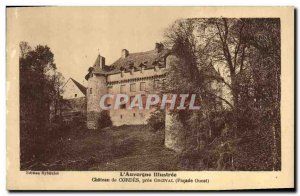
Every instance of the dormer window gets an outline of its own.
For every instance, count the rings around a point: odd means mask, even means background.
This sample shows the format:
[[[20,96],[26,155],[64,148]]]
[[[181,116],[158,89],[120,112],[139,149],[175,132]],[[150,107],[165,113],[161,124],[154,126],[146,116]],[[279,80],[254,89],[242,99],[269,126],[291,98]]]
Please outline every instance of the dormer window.
[[[134,68],[134,63],[132,62],[129,63],[130,74],[133,75],[135,67]]]
[[[159,61],[158,64],[159,68],[163,67],[164,65],[164,61]]]
[[[157,60],[156,60],[151,64],[154,65],[154,70],[157,71],[158,71],[159,67],[159,64]]]
[[[133,75],[134,71],[134,66],[132,64],[129,68],[130,70],[130,74]]]
[[[147,63],[149,62],[147,61],[145,61],[139,65],[141,72],[142,73],[145,68]]]
[[[124,67],[120,67],[121,73],[121,77],[123,77],[125,68]]]

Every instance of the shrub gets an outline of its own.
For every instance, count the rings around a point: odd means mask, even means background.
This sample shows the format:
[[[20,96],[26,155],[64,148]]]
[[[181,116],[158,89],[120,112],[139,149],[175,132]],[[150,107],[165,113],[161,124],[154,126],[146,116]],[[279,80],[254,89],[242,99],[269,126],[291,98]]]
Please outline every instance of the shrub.
[[[109,112],[105,110],[106,111],[103,111],[101,112],[99,117],[98,120],[98,125],[99,127],[97,128],[102,129],[103,129],[103,128],[112,126],[112,122],[110,116],[109,117]]]
[[[151,131],[156,132],[164,129],[165,127],[165,112],[163,111],[160,110],[153,112],[147,122],[150,127]]]

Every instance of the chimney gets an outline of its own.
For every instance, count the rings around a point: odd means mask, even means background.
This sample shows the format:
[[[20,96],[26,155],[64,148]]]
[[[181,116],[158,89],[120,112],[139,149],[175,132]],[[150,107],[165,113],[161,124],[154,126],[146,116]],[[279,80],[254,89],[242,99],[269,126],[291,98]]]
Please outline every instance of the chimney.
[[[164,49],[164,45],[161,43],[155,43],[155,50],[158,54],[159,53]]]
[[[122,58],[126,58],[129,54],[129,51],[126,49],[122,49]]]

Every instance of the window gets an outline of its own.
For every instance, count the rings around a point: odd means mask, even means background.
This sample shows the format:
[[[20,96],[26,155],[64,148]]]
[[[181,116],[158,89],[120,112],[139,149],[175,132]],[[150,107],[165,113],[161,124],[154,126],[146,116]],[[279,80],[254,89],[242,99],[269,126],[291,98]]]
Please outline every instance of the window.
[[[134,83],[132,84],[130,84],[130,92],[135,92],[136,90],[136,84]]]
[[[120,97],[120,102],[122,102],[126,99],[124,97]]]
[[[112,86],[111,86],[109,87],[108,88],[108,94],[112,94]]]
[[[146,95],[142,95],[142,103],[144,109],[146,106],[147,99]]]
[[[126,104],[121,104],[120,107],[120,109],[126,109]],[[124,102],[125,98],[124,100],[124,97],[121,97],[120,102]]]
[[[126,109],[126,104],[121,104],[120,107],[122,109]]]
[[[77,94],[73,95],[76,97],[77,97]]]
[[[154,87],[155,89],[159,87],[159,80],[154,80]]]
[[[140,91],[145,91],[146,90],[145,87],[146,83],[145,82],[141,82],[140,85]]]
[[[131,104],[134,98],[134,96],[131,96],[129,102],[129,104]]]
[[[122,115],[120,115],[120,119],[122,119]]]
[[[133,117],[135,117],[135,113],[133,113]]]
[[[120,88],[120,93],[125,93],[125,85],[121,85]]]
[[[90,88],[90,94],[92,94],[92,88]]]

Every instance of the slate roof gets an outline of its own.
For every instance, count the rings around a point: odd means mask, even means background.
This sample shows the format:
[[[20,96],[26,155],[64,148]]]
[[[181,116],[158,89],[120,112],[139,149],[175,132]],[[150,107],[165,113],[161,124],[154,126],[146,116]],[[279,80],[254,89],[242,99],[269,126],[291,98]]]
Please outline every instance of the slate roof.
[[[140,69],[142,65],[143,66],[147,69],[148,68],[152,68],[156,65],[163,66],[164,64],[164,58],[169,52],[169,50],[165,49],[158,53],[157,51],[153,50],[145,52],[134,53],[130,54],[125,58],[120,58],[111,65],[117,69],[121,69],[122,68],[126,70],[131,68],[133,67],[136,69]]]
[[[102,70],[101,68],[100,70],[100,64],[101,64],[100,62],[101,58],[100,54],[99,54],[96,59],[92,67],[94,69],[93,72],[99,73],[104,72],[102,73],[109,71],[110,71],[110,66],[104,65]]]
[[[91,71],[94,73],[105,74],[109,75],[119,73],[123,70],[126,72],[130,71],[132,67],[133,69],[134,67],[135,71],[140,70],[142,66],[146,69],[154,68],[155,65],[162,66],[164,66],[165,57],[170,53],[170,51],[166,49],[162,49],[159,53],[155,50],[147,51],[148,52],[130,53],[127,57],[123,58],[120,58],[110,65],[106,65],[102,66],[102,70],[100,67],[100,55],[98,55],[96,60],[93,66]],[[86,79],[88,76],[87,74]]]
[[[81,92],[85,95],[86,95],[86,87],[85,87],[81,84],[72,78],[70,78],[75,84]]]

